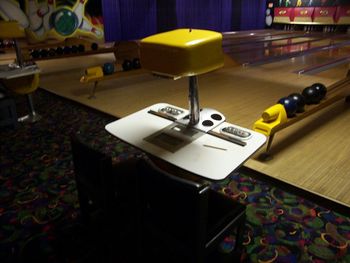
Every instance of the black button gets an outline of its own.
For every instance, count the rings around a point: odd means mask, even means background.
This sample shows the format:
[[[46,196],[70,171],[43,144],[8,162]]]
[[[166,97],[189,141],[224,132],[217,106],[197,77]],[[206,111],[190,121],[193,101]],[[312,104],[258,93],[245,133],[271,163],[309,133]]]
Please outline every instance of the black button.
[[[202,125],[205,126],[211,126],[215,124],[213,122],[209,120],[206,120],[202,122]]]
[[[212,113],[211,118],[218,121],[222,119],[221,115],[217,114],[213,114]]]

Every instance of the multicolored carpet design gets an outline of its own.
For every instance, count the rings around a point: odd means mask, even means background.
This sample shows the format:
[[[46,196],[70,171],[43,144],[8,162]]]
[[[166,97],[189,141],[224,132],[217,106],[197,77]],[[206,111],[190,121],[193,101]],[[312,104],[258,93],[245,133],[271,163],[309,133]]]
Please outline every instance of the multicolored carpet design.
[[[36,107],[43,117],[38,123],[21,125],[15,129],[1,127],[0,136],[1,140],[0,171],[0,262],[98,262],[98,249],[94,246],[99,241],[93,240],[81,225],[70,147],[70,135],[80,130],[90,145],[114,156],[114,158],[120,161],[143,154],[139,151],[119,141],[104,130],[104,125],[116,119],[39,89],[34,96]],[[244,168],[242,170],[231,174],[225,181],[213,184],[213,188],[247,205],[247,220],[245,234],[245,251],[242,257],[243,262],[316,262],[350,262],[350,218],[322,207],[290,192],[285,191],[270,183],[255,179]],[[221,248],[224,252],[230,250],[232,245],[231,238],[227,237]],[[27,109],[20,100],[18,106],[19,116]]]

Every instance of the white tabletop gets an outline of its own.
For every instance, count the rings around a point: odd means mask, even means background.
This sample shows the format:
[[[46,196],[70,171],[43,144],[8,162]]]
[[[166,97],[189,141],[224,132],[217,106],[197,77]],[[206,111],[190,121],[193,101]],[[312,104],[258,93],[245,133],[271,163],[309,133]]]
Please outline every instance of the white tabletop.
[[[160,117],[149,112],[150,110],[157,111],[162,108],[169,106],[183,110],[181,117],[189,111],[172,105],[164,103],[159,103],[146,108],[109,124],[105,127],[108,132],[122,140],[144,151],[183,169],[206,178],[214,180],[219,180],[223,179],[240,166],[262,146],[266,141],[266,137],[263,135],[254,131],[225,122],[223,122],[211,130],[212,133],[222,134],[220,131],[223,127],[232,126],[251,133],[251,137],[243,142],[244,146],[218,137],[205,132],[194,130],[195,136],[187,136],[177,130],[182,126],[175,121]],[[182,146],[178,147],[178,141],[183,141]],[[168,148],[163,142],[167,144],[170,137],[170,143]]]
[[[38,73],[40,73],[40,70],[36,64],[33,64],[28,66],[16,68],[17,67],[11,67],[8,65],[0,65],[0,78],[6,79],[17,78],[25,76],[32,75]]]

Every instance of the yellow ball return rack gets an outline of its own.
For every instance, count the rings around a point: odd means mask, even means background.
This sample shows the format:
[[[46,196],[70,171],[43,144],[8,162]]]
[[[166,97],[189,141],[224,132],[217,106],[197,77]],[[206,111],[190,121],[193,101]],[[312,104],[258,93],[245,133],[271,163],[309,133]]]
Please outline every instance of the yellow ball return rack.
[[[327,94],[325,98],[318,104],[314,105],[305,105],[305,112],[298,114],[292,118],[287,118],[287,115],[283,105],[279,104],[274,105],[265,110],[262,114],[261,118],[256,121],[253,126],[253,130],[261,133],[268,136],[268,140],[265,153],[261,155],[261,159],[267,159],[271,157],[270,150],[274,137],[277,132],[282,130],[329,106],[342,99],[345,99],[346,103],[350,101],[350,69],[347,74],[347,77],[335,83],[327,88]]]
[[[96,98],[95,93],[99,82],[128,76],[137,75],[146,71],[139,69],[135,69],[128,71],[117,71],[109,75],[104,75],[102,66],[94,66],[96,67],[91,67],[86,69],[84,74],[80,79],[80,83],[89,84],[89,83],[93,83],[90,94],[88,98],[91,99]]]

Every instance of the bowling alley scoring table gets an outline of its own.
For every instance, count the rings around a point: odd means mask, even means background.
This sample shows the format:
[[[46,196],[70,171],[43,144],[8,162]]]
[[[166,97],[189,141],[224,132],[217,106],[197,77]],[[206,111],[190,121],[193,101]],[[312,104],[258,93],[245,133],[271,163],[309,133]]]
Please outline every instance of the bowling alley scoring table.
[[[213,180],[220,180],[225,178],[233,171],[239,167],[265,143],[266,138],[263,134],[232,124],[225,122],[225,117],[219,112],[213,109],[205,108],[201,110],[200,120],[198,124],[192,127],[188,125],[188,117],[189,111],[166,103],[158,103],[109,124],[105,127],[108,132],[122,140],[146,152],[170,163],[176,166],[200,176]]]

